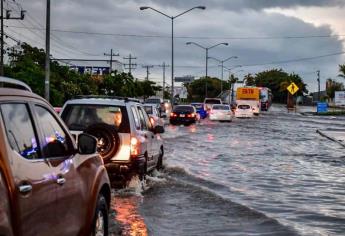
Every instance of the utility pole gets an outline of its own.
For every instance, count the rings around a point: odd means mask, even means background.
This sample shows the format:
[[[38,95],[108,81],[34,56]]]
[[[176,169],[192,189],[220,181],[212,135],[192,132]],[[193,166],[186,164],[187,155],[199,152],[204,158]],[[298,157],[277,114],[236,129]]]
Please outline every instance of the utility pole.
[[[317,77],[318,87],[318,102],[320,102],[320,70],[317,70],[317,75],[318,79]]]
[[[1,1],[0,6],[1,16],[1,44],[0,48],[1,52],[0,61],[0,76],[3,76],[4,74],[4,52],[5,54],[4,47],[4,13],[3,15],[4,9],[3,4],[4,0],[0,0]],[[24,20],[25,12],[24,10],[21,10],[21,14],[20,17],[11,17],[10,14],[11,11],[10,10],[6,10],[6,19],[23,20]]]
[[[165,84],[166,84],[165,80],[165,76],[166,68],[170,66],[168,65],[166,65],[164,61],[162,65],[160,65],[158,66],[163,68],[163,89],[162,87],[163,92],[163,96],[162,96],[164,100],[165,96],[164,98],[165,88]]]
[[[132,56],[130,53],[128,57],[126,57],[122,58],[129,61],[129,63],[128,64],[124,64],[125,68],[126,69],[130,70],[129,71],[129,74],[133,73],[132,72],[132,70],[136,69],[137,64],[133,63],[132,64],[132,60],[138,59],[136,57],[132,57]],[[128,67],[127,69],[126,67],[127,65]]]
[[[50,0],[47,0],[46,19],[46,49],[45,68],[45,98],[48,102],[50,98]]]
[[[147,66],[143,66],[141,67],[146,68],[147,75],[146,78],[147,82],[149,80],[149,76],[150,72],[149,73],[150,68],[153,68],[155,66],[151,65],[145,65]]]
[[[111,49],[110,54],[104,53],[105,56],[110,56],[110,74],[112,71],[113,57],[114,56],[119,56],[119,53],[115,54],[113,53],[113,49]]]

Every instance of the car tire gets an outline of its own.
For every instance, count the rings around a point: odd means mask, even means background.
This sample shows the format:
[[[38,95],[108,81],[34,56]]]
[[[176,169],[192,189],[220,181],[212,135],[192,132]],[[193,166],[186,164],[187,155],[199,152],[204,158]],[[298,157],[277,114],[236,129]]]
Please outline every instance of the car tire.
[[[160,149],[159,155],[156,168],[157,170],[161,170],[163,168],[163,164],[164,150],[163,145]]]
[[[98,124],[95,124],[90,126],[86,128],[85,133],[95,136],[98,140],[97,150],[103,159],[105,161],[106,161],[112,158],[117,152],[119,148],[120,144],[120,140],[117,129],[116,130],[115,126],[102,123]]]
[[[109,225],[108,218],[108,208],[107,203],[105,198],[101,193],[98,198],[95,213],[94,218],[92,224],[92,236],[108,236],[108,223]]]

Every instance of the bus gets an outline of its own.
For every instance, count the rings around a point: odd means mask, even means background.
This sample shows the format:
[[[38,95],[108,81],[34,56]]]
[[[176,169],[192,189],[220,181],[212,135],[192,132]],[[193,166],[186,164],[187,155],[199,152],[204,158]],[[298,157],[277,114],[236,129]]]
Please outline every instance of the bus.
[[[264,111],[268,111],[271,105],[272,105],[272,101],[273,97],[272,94],[271,89],[270,89],[266,87],[261,87],[260,90],[260,100],[261,110]]]

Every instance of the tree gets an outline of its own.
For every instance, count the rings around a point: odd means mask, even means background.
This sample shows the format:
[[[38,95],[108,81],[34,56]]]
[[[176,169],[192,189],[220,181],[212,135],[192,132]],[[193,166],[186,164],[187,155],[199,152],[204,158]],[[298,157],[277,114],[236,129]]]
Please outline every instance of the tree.
[[[299,87],[299,91],[295,94],[302,95],[309,92],[306,88],[307,85],[303,82],[302,78],[298,75],[293,73],[289,74],[281,69],[273,69],[258,73],[255,77],[255,85],[259,87],[269,87],[272,91],[273,97],[275,102],[285,103],[287,99],[287,92],[286,88],[293,82]]]
[[[327,86],[326,90],[328,98],[333,99],[334,99],[335,95],[335,92],[338,91],[343,91],[344,89],[344,84],[336,81],[329,78],[328,80],[327,78]]]
[[[197,101],[201,102],[205,99],[206,87],[206,82],[207,84],[207,96],[210,97],[217,97],[221,92],[221,82],[218,78],[212,77],[214,78],[208,77],[203,77],[199,79],[192,82],[187,85],[185,85],[187,89],[188,93],[188,99],[191,101]]]
[[[339,70],[340,74],[337,76],[344,78],[345,78],[345,64],[343,65],[339,65]]]

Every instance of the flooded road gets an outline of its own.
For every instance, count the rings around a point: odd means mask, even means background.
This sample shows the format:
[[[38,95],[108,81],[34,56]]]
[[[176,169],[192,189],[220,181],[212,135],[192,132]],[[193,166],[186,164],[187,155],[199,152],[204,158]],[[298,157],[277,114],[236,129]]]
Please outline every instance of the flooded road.
[[[345,235],[345,156],[343,147],[317,134],[316,129],[335,128],[344,128],[345,118],[306,116],[296,113],[288,113],[280,106],[271,108],[271,111],[253,119],[243,120],[236,119],[231,123],[221,123],[205,121],[191,127],[167,127],[164,135],[166,153],[165,158],[166,168],[162,173],[157,172],[148,180],[144,191],[120,192],[115,194],[112,207],[115,212],[112,217],[120,223],[121,233],[112,233],[126,235],[332,235]]]

